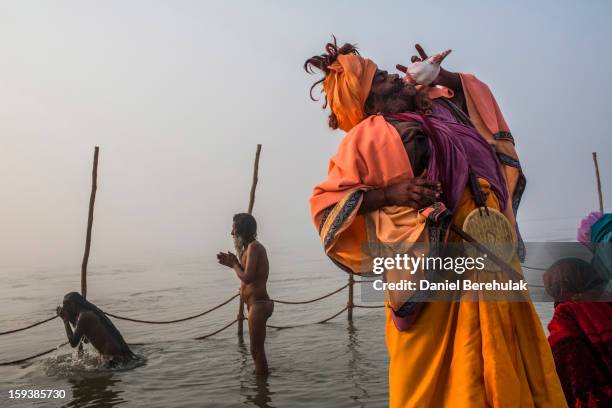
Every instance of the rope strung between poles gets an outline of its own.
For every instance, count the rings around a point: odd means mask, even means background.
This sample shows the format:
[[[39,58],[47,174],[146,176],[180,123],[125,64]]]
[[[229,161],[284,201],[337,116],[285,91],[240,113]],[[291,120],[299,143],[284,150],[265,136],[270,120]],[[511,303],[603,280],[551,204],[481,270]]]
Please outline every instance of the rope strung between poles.
[[[59,316],[56,315],[35,323],[25,327],[17,329],[15,329],[3,332],[0,332],[0,335],[4,335],[18,332],[26,330],[37,326],[42,324],[53,320]]]
[[[2,362],[1,361],[0,366],[5,366],[19,364],[38,357],[48,354],[68,344],[68,342],[65,342],[53,348],[39,353],[28,357],[17,360],[6,362]]]
[[[348,307],[344,307],[344,308],[332,316],[325,319],[317,322],[301,324],[288,326],[282,326],[266,325],[266,327],[279,330],[284,329],[294,328],[306,326],[316,324],[322,324],[327,322],[333,319],[338,316],[344,312],[348,309]]]
[[[66,342],[62,343],[55,347],[36,354],[34,355],[23,358],[16,360],[5,362],[0,362],[0,366],[6,366],[19,364],[35,358],[43,356],[57,350],[62,347],[68,344],[67,340]],[[217,334],[225,330],[230,327],[238,321],[237,318],[225,326],[218,330],[212,333],[202,336],[195,338],[195,340],[202,340]],[[146,343],[130,343],[130,345],[143,345]]]
[[[287,301],[272,299],[273,302],[283,304],[290,304],[294,305],[301,304],[305,304],[312,303],[316,301],[324,299],[333,295],[341,291],[350,285],[348,283],[343,286],[339,288],[334,291],[320,297],[313,299],[305,301]]]
[[[6,366],[19,364],[35,358],[43,356],[57,350],[62,347],[68,344],[68,342],[64,342],[53,348],[44,351],[37,354],[16,360],[5,362],[0,362],[0,366]],[[335,314],[327,318],[317,322],[286,326],[267,325],[268,328],[280,330],[285,329],[301,327],[316,324],[324,324],[338,316],[344,312],[349,308],[345,307]],[[197,337],[193,340],[202,340],[210,337],[222,332],[238,322],[237,318],[223,327],[207,335]],[[375,308],[386,307],[383,305],[374,305],[370,306],[366,305],[355,305],[352,307],[361,308]],[[57,316],[37,323],[28,327],[11,331],[12,332],[26,329],[43,323],[52,320]],[[238,295],[235,295],[227,301],[203,313],[207,313],[220,307],[234,299]],[[148,321],[140,321],[136,319],[129,319],[130,321],[134,321],[146,323],[152,323]],[[146,343],[130,343],[130,345],[142,345]],[[183,321],[186,319],[179,319],[171,322]],[[108,313],[108,315],[116,318],[120,318]],[[159,322],[158,322],[152,324],[164,324]]]
[[[117,319],[122,320],[139,323],[150,324],[170,324],[175,323],[182,322],[200,317],[220,308],[221,307],[227,304],[240,295],[236,294],[227,300],[220,304],[212,308],[198,314],[179,319],[164,321],[157,321],[143,320],[125,317],[106,312],[104,312],[106,315]]]
[[[212,336],[221,332],[225,330],[230,327],[237,322],[238,322],[238,319],[236,319],[234,320],[222,328],[214,332],[203,336],[197,337],[193,340],[202,340]]]

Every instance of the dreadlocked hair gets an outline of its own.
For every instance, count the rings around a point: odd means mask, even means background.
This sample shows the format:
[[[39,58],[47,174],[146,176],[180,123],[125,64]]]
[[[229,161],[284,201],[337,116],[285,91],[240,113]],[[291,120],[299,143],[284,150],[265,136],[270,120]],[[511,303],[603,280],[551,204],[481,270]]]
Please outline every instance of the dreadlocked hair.
[[[329,66],[334,63],[339,55],[349,55],[347,54],[360,55],[355,44],[346,43],[340,47],[338,47],[336,37],[332,35],[333,42],[327,43],[325,46],[326,53],[312,57],[306,60],[303,67],[306,72],[310,74],[314,74],[316,69],[322,72],[326,75],[329,73]],[[328,126],[333,129],[338,129],[339,125],[338,120],[335,114],[331,112],[328,119]],[[311,87],[309,93],[311,100],[318,101],[313,95],[314,88],[325,80],[325,75],[323,78],[315,82]],[[325,95],[324,100],[323,109],[327,108],[327,98]]]
[[[134,358],[135,356],[118,330],[102,310],[101,310],[96,306],[85,299],[82,295],[77,292],[70,292],[64,297],[63,302],[64,305],[71,304],[78,307],[81,310],[86,310],[94,313],[105,327],[106,327],[115,339],[120,345],[123,357]]]

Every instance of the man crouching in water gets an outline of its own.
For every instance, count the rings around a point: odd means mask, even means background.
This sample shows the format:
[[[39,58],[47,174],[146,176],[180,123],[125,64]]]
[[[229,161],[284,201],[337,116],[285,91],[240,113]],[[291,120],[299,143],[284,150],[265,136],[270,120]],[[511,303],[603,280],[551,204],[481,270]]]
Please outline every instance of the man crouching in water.
[[[269,271],[269,264],[265,248],[256,238],[257,225],[254,217],[246,213],[240,213],[233,216],[233,225],[231,233],[238,257],[230,252],[217,254],[219,263],[228,267],[233,268],[241,282],[240,294],[247,307],[251,354],[254,360],[257,375],[268,375],[268,366],[264,348],[267,320],[272,314],[275,305],[268,295],[266,287]]]
[[[107,316],[98,308],[84,298],[79,293],[71,292],[64,297],[62,306],[58,306],[57,311],[57,315],[62,318],[70,345],[74,348],[80,343],[81,339],[89,341],[96,350],[100,353],[103,363],[110,368],[114,368],[127,362],[135,356],[130,349],[120,333]],[[74,331],[70,325],[74,326]]]

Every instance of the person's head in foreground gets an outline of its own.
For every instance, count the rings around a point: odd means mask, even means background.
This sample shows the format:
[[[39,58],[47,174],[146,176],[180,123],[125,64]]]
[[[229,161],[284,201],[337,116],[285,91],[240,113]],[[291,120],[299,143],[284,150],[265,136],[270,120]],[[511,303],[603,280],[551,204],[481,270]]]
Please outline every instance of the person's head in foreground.
[[[233,221],[231,234],[233,238],[235,248],[239,259],[241,259],[244,252],[250,243],[256,240],[257,236],[257,224],[255,219],[251,214],[245,213],[238,213],[233,216]]]
[[[386,71],[381,69],[372,61],[359,55],[357,48],[353,45],[348,43],[338,48],[335,37],[333,41],[325,46],[326,53],[309,58],[304,65],[304,69],[311,74],[316,69],[324,73],[324,78],[314,83],[310,90],[311,100],[317,100],[311,93],[317,85],[322,83],[325,96],[324,109],[328,104],[332,112],[329,116],[329,126],[334,129],[341,129],[347,132],[367,116],[378,114],[390,114],[403,112],[424,111],[430,108],[431,104],[425,93],[418,92],[416,88],[397,74],[390,74]]]
[[[569,301],[593,301],[598,299],[604,291],[607,284],[607,279],[601,276],[591,264],[579,258],[564,258],[554,263],[544,274],[543,278],[546,291],[557,303]]]
[[[68,339],[72,347],[76,347],[80,342],[82,338],[87,339],[102,356],[109,357],[113,357],[130,358],[134,356],[120,333],[103,311],[88,301],[80,294],[76,292],[70,292],[64,296],[62,304],[57,310],[58,315],[64,320]],[[74,333],[70,327],[70,323],[74,328]]]

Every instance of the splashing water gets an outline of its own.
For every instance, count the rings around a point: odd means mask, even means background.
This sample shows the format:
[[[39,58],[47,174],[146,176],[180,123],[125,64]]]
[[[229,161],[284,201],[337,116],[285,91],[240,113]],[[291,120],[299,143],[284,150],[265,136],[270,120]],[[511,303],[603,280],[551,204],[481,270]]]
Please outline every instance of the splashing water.
[[[135,357],[122,364],[114,365],[111,368],[104,359],[94,350],[86,346],[81,354],[75,349],[72,353],[59,355],[42,360],[39,364],[47,376],[68,377],[77,374],[87,374],[104,373],[114,371],[128,371],[146,364],[146,357],[135,353]]]

